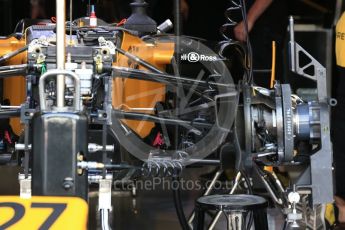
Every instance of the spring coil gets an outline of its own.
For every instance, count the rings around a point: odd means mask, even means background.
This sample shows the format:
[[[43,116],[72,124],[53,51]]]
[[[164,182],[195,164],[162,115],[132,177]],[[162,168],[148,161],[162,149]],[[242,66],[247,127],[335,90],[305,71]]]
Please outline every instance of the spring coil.
[[[186,162],[189,160],[189,156],[187,152],[181,151],[175,151],[177,152],[173,154],[174,155],[169,157],[165,156],[161,156],[149,157],[147,161],[143,164],[142,171],[142,175],[148,177],[174,177],[179,176],[181,175]]]
[[[224,14],[227,21],[227,22],[222,25],[220,29],[220,33],[224,40],[218,43],[219,48],[219,52],[218,53],[220,57],[225,58],[224,56],[224,52],[228,46],[233,45],[237,45],[240,43],[231,37],[227,35],[227,31],[233,28],[239,23],[233,19],[232,16],[235,12],[241,12],[242,10],[242,6],[240,2],[234,0],[230,0],[231,5],[225,10]]]
[[[145,177],[165,177],[180,176],[183,170],[184,166],[181,160],[168,160],[161,159],[157,160],[149,160],[143,164],[142,169],[142,175]]]

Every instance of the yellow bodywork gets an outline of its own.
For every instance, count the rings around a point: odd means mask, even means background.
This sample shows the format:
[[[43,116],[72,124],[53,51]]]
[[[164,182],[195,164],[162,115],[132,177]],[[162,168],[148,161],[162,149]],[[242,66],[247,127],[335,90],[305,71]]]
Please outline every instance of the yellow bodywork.
[[[37,230],[45,224],[50,225],[49,229],[52,230],[71,229],[76,230],[87,230],[88,212],[88,205],[83,199],[75,197],[50,197],[46,196],[42,197],[32,197],[29,199],[25,199],[15,196],[0,196],[0,226],[6,225],[6,229],[11,230]],[[55,218],[51,217],[55,214]]]
[[[128,111],[133,111],[135,108],[135,112],[148,113],[153,114],[154,112],[148,109],[154,108],[155,104],[160,101],[164,101],[166,92],[166,88],[164,84],[141,80],[121,78],[115,78],[113,81],[113,92],[112,99],[114,108],[122,109]],[[138,38],[128,34],[124,34],[121,48],[137,56],[156,67],[163,70],[167,64],[171,63],[171,60],[174,53],[174,44],[169,42],[153,43],[146,43]],[[153,122],[126,120],[128,121],[123,121],[140,136],[144,137],[148,135],[154,126]],[[127,67],[135,68],[136,64],[125,56],[118,53],[117,62],[113,63],[114,66]],[[145,71],[144,67],[139,66],[138,69]]]
[[[10,99],[11,105],[18,105],[22,104],[25,100],[25,80],[22,75],[17,77],[13,77],[4,79],[3,86],[3,99]],[[0,39],[0,56],[9,53],[18,49],[26,45],[24,40],[19,40],[14,37],[10,37],[6,39]],[[7,62],[2,65],[14,65],[27,63],[27,54],[28,53],[24,52],[12,58]],[[14,132],[18,135],[21,131],[20,118],[11,118],[10,123]]]
[[[153,108],[157,102],[164,100],[166,89],[164,84],[147,81],[131,79],[118,78],[113,80],[113,94],[112,92],[113,107],[129,111],[133,108],[143,108],[143,111],[137,110],[135,112],[152,113],[154,112],[146,109]],[[146,43],[139,38],[124,32],[121,48],[131,53],[136,55],[142,59],[158,68],[163,70],[166,65],[170,63],[174,52],[174,44],[169,42]],[[21,105],[25,100],[25,79],[21,76],[4,79],[4,99],[10,99],[12,105]],[[0,39],[0,56],[18,49],[25,45],[24,39],[18,40],[13,37],[5,39]],[[150,122],[140,121],[123,121],[131,128],[137,132],[141,137],[147,136],[150,132],[154,124]],[[114,66],[127,67],[134,67],[137,65],[121,54],[117,54],[116,62],[113,63]],[[27,62],[27,52],[23,53],[12,58],[5,65],[9,65],[22,64]],[[11,125],[16,134],[20,134],[21,128],[19,118],[11,118]],[[142,66],[137,69],[146,70]]]

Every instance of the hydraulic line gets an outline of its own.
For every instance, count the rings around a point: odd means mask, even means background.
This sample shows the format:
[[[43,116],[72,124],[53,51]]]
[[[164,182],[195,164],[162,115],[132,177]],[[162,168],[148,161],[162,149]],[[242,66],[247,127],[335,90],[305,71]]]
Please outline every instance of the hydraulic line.
[[[28,64],[19,64],[21,65],[17,65],[1,66],[0,69],[0,78],[3,78],[17,76],[24,75],[28,69],[30,67],[36,68],[42,66],[40,65],[31,65],[29,66]]]
[[[0,71],[0,78],[4,78],[18,76],[25,74],[26,70],[27,69],[14,69],[12,70],[8,70]]]
[[[172,183],[177,182],[178,186],[179,187],[175,188],[173,186],[173,195],[174,203],[177,215],[182,229],[185,230],[190,230],[190,228],[188,224],[188,222],[184,213],[181,197],[180,184],[180,180],[178,176],[173,176],[172,179]]]
[[[274,41],[272,41],[272,68],[271,73],[270,88],[273,88],[276,77],[275,75],[276,65],[276,42]]]
[[[105,164],[106,164],[107,160],[107,153],[106,149],[107,141],[107,125],[105,122],[102,126],[102,143],[103,147],[102,154],[102,163]],[[106,169],[104,166],[102,174],[103,178],[107,177],[106,176]]]
[[[0,110],[0,119],[7,119],[11,117],[19,117],[20,115],[20,109],[12,110],[14,109],[11,109],[7,110]]]
[[[22,64],[18,65],[14,65],[2,66],[0,68],[0,72],[3,71],[11,70],[26,69],[28,66],[28,64]]]
[[[111,229],[109,225],[109,210],[103,209],[100,210],[101,222],[101,229],[104,230],[111,230]]]
[[[30,45],[27,45],[14,51],[6,54],[0,57],[0,64],[7,61],[13,57],[27,50],[29,46]]]
[[[128,52],[118,47],[115,47],[116,50],[121,54],[127,57],[133,61],[153,72],[158,73],[164,74],[163,73],[163,72],[152,65],[139,57]]]

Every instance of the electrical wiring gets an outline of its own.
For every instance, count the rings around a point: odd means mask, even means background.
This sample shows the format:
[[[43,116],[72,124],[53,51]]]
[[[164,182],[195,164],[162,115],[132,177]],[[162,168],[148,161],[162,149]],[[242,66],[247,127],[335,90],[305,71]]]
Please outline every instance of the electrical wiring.
[[[246,8],[246,4],[244,0],[240,0],[240,4],[242,5],[241,9],[242,13],[242,16],[244,24],[246,36],[247,60],[248,75],[249,77],[248,82],[251,86],[253,83],[253,58],[252,49],[250,41],[249,31],[248,26],[247,12]]]

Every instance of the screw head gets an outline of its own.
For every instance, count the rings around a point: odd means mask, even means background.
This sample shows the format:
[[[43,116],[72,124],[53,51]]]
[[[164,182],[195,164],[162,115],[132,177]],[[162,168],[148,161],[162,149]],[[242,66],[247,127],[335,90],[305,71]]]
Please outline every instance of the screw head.
[[[65,178],[62,184],[62,187],[66,190],[70,190],[74,185],[73,179],[70,177],[66,177],[68,178]]]

